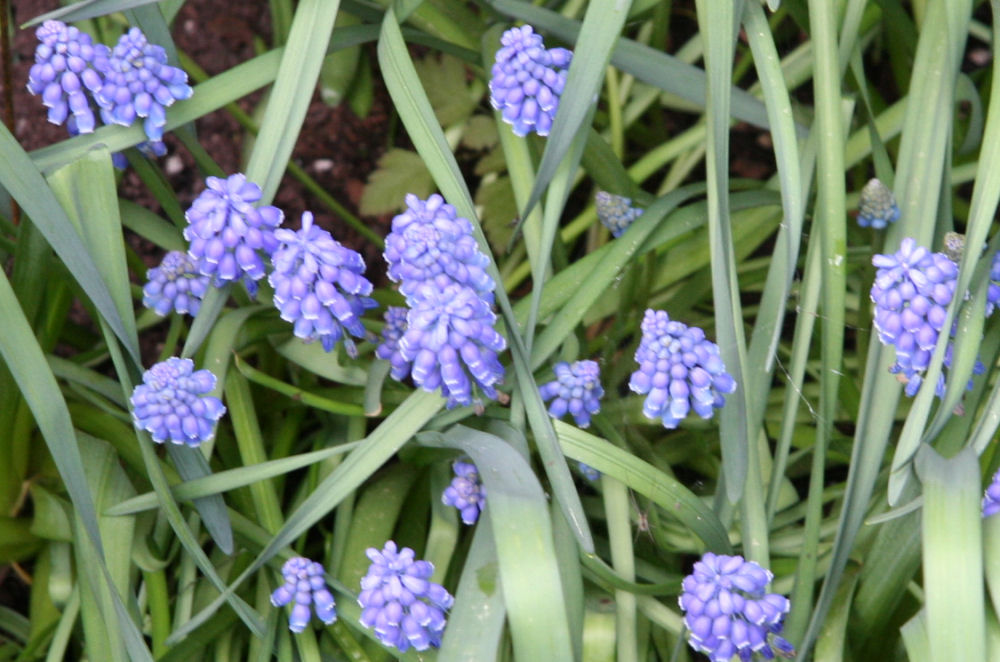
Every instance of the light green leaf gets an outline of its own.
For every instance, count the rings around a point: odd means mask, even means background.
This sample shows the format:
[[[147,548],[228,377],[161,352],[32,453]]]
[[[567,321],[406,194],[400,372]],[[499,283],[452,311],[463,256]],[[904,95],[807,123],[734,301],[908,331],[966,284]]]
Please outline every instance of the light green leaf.
[[[466,83],[466,69],[464,63],[457,58],[446,54],[437,55],[431,54],[414,63],[417,73],[430,101],[436,117],[442,126],[449,127],[468,118],[477,105],[476,101],[470,94],[469,87]]]
[[[418,154],[408,150],[394,148],[389,150],[379,159],[377,169],[371,173],[361,198],[359,212],[364,215],[378,215],[398,212],[405,207],[404,197],[408,193],[412,193],[423,199],[427,198],[434,190],[434,183],[423,161]]]

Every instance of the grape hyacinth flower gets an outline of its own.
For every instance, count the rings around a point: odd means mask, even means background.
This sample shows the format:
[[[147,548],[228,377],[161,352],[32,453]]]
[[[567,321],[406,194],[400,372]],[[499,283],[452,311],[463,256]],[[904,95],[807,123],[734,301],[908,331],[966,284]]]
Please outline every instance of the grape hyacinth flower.
[[[158,267],[148,270],[147,275],[148,281],[143,288],[143,305],[154,310],[159,316],[165,316],[172,310],[180,314],[188,314],[193,317],[197,315],[202,300],[209,286],[208,277],[199,273],[194,262],[189,255],[180,251],[171,251],[166,254]]]
[[[601,472],[583,462],[578,462],[578,468],[582,475],[588,480],[592,482],[599,480],[601,476]]]
[[[540,386],[541,399],[547,402],[551,400],[548,410],[549,415],[557,419],[562,417],[568,412],[572,415],[577,425],[581,428],[589,427],[591,415],[598,413],[600,408],[600,400],[605,393],[600,383],[600,368],[596,361],[585,360],[572,363],[560,362],[553,366],[557,379]]]
[[[432,564],[423,560],[414,560],[415,552],[407,546],[397,552],[396,542],[389,540],[381,551],[371,547],[365,552],[372,563],[366,575],[361,580],[361,592],[357,600],[362,609],[360,621],[365,627],[373,628],[377,638],[384,644],[405,651],[411,648],[421,651],[440,646],[443,631],[446,625],[445,611],[452,606],[454,599],[441,585],[429,581],[434,569]]]
[[[721,408],[725,403],[724,394],[735,392],[736,381],[727,373],[716,344],[706,339],[702,329],[671,320],[666,312],[648,309],[641,325],[642,337],[634,357],[640,368],[632,374],[629,384],[632,391],[646,395],[643,408],[644,415],[652,420],[660,418],[667,429],[675,428],[691,409],[704,419],[711,418],[715,408]]]
[[[982,502],[982,517],[985,518],[993,515],[1000,511],[1000,469],[993,476],[990,485],[986,488]]]
[[[387,308],[384,314],[385,324],[382,333],[382,341],[377,347],[375,353],[378,358],[389,360],[391,367],[391,376],[397,380],[402,380],[409,374],[411,364],[403,358],[400,349],[400,342],[407,328],[408,309],[404,307],[393,306]]]
[[[991,264],[991,268],[987,293],[986,315],[989,316],[993,313],[997,304],[1000,303],[1000,250],[994,256]]]
[[[364,311],[377,305],[369,296],[374,286],[364,277],[365,264],[360,254],[341,245],[325,230],[313,223],[313,213],[305,211],[302,216],[301,230],[279,229],[273,234],[279,244],[272,254],[273,270],[268,279],[275,291],[273,300],[283,319],[294,324],[294,334],[308,343],[318,339],[328,353],[343,338],[348,355],[355,357],[357,353],[354,343],[346,334],[362,339],[366,333],[361,321]]]
[[[281,224],[283,217],[281,210],[273,206],[255,206],[262,196],[261,188],[241,174],[236,174],[224,179],[209,176],[206,180],[207,188],[195,199],[185,215],[188,225],[184,230],[184,238],[190,242],[188,254],[197,261],[200,273],[214,278],[213,285],[218,286],[242,278],[251,296],[255,295],[258,281],[265,276],[264,258],[269,257],[279,245],[273,231]]]
[[[103,84],[94,96],[100,108],[104,123],[131,126],[137,117],[144,119],[144,131],[151,141],[161,141],[166,120],[165,108],[171,106],[175,101],[190,98],[194,91],[188,84],[187,74],[182,70],[167,64],[167,55],[162,47],[148,42],[146,37],[139,28],[133,27],[121,36],[116,46],[110,51],[102,50],[95,59],[95,67],[103,76]]]
[[[207,369],[195,371],[193,361],[185,358],[172,357],[155,365],[143,374],[143,383],[136,386],[130,400],[133,410],[133,420],[136,428],[146,430],[157,443],[169,442],[194,447],[213,438],[215,424],[227,410],[217,397],[203,395],[215,389],[216,376]]]
[[[522,137],[533,131],[542,136],[548,135],[558,108],[559,100],[565,86],[567,71],[573,55],[571,51],[561,48],[545,49],[541,36],[535,33],[530,25],[508,29],[501,37],[501,48],[497,51],[489,84],[491,106],[501,112],[503,120],[512,126],[515,134]]]
[[[873,256],[872,262],[877,269],[870,296],[875,306],[874,324],[881,342],[895,347],[897,364],[893,369],[909,379],[926,370],[946,317],[946,309],[953,297],[957,281],[958,265],[942,253],[932,253],[911,238],[904,238],[896,254],[880,254]]]
[[[612,233],[613,237],[620,237],[636,219],[642,215],[643,209],[632,207],[632,202],[630,198],[625,197],[603,191],[598,191],[595,196],[595,202],[598,219]]]
[[[459,510],[464,524],[469,525],[475,524],[482,512],[486,497],[486,492],[478,473],[476,466],[470,462],[456,461],[452,465],[455,477],[443,493],[442,502]]]
[[[788,599],[779,594],[764,592],[773,577],[772,573],[751,561],[745,561],[742,556],[717,555],[707,551],[700,560],[694,564],[693,572],[683,579],[679,605],[685,613],[684,623],[689,632],[689,643],[692,648],[709,656],[711,662],[729,662],[737,654],[741,660],[749,661],[755,652],[766,659],[773,659],[776,653],[784,657],[794,656],[794,647],[780,635],[783,627],[782,622],[790,607]]]
[[[271,603],[276,607],[284,606],[295,600],[289,619],[289,629],[293,632],[298,633],[303,631],[311,618],[310,603],[314,606],[317,616],[323,623],[329,625],[337,619],[334,599],[324,580],[325,570],[321,564],[302,557],[294,557],[285,562],[282,568],[284,583],[271,594]]]
[[[102,78],[94,67],[95,54],[106,47],[99,44],[95,46],[90,36],[77,28],[55,20],[47,20],[35,31],[39,42],[35,51],[35,63],[29,71],[28,90],[33,94],[41,94],[43,103],[48,109],[48,121],[61,126],[70,116],[75,120],[75,129],[80,133],[92,133],[95,127],[95,119],[88,96],[88,92],[96,92],[102,86]]]
[[[871,227],[877,230],[883,229],[888,225],[898,220],[901,212],[890,189],[877,178],[873,178],[862,188],[857,219],[858,225],[862,227]]]
[[[505,340],[495,329],[496,316],[486,301],[472,289],[453,282],[443,275],[434,281],[422,283],[412,295],[406,330],[399,342],[399,349],[402,360],[412,364],[411,375],[416,385],[430,392],[440,389],[447,401],[447,408],[473,404],[472,387],[477,387],[489,399],[497,399],[495,385],[503,380],[504,370],[496,355],[506,348]]]
[[[490,259],[479,250],[470,220],[458,216],[454,207],[446,203],[441,195],[433,194],[425,202],[412,193],[405,196],[407,210],[393,218],[391,231],[386,238],[385,257],[388,264],[388,276],[392,281],[401,283],[400,292],[409,298],[421,284],[442,275],[459,284],[469,287],[491,303],[495,284],[486,271]]]

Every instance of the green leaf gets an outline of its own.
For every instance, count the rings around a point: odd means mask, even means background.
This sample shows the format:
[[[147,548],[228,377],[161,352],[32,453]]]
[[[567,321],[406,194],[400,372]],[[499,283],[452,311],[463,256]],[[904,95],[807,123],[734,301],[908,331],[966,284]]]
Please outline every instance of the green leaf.
[[[247,179],[258,184],[263,192],[261,203],[265,204],[273,200],[305,118],[331,36],[339,7],[339,0],[302,0],[297,7],[281,62],[246,170]]]
[[[545,494],[528,462],[513,448],[499,437],[461,426],[456,426],[440,438],[443,445],[461,450],[469,455],[477,467],[489,498],[489,510],[482,519],[491,526],[497,553],[500,581],[516,659],[569,660],[573,658],[565,603]]]
[[[502,254],[510,242],[518,212],[515,202],[510,178],[506,175],[498,177],[494,176],[484,178],[476,193],[475,202],[481,209],[480,220],[483,230],[495,253]]]
[[[465,125],[462,137],[462,144],[470,149],[477,150],[483,150],[488,149],[496,145],[499,139],[495,122],[492,118],[485,115],[473,115]]]
[[[0,184],[11,194],[45,238],[94,304],[101,315],[124,345],[128,353],[138,366],[141,362],[137,343],[134,333],[130,333],[116,307],[115,302],[92,256],[38,170],[4,125],[0,130],[0,152],[5,157],[0,160]]]
[[[379,159],[377,169],[371,173],[361,198],[359,212],[364,215],[379,215],[397,212],[405,208],[404,198],[407,193],[412,193],[423,199],[429,196],[434,190],[434,183],[423,161],[417,153],[407,150],[395,148],[389,150]]]
[[[437,55],[431,54],[413,63],[422,84],[427,93],[436,117],[443,127],[449,127],[468,118],[478,104],[470,93],[469,87],[466,83],[466,68],[463,62],[457,58],[446,54]]]
[[[59,20],[67,23],[71,23],[127,10],[157,2],[159,0],[84,0],[68,6],[42,14],[23,24],[22,28],[30,27],[41,23],[47,20]]]

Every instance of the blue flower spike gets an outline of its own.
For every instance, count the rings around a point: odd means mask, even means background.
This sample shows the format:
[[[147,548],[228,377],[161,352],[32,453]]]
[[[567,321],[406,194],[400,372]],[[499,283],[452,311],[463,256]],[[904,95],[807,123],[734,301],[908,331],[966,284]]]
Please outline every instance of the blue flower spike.
[[[489,84],[491,106],[501,112],[503,120],[512,126],[515,134],[522,137],[533,131],[542,136],[547,136],[551,128],[566,81],[567,71],[573,56],[571,51],[561,48],[545,49],[541,35],[535,34],[531,26],[526,25],[505,30],[501,38],[501,47],[496,54]]]
[[[954,296],[959,266],[944,253],[932,253],[926,248],[919,246],[913,238],[904,238],[895,254],[877,254],[871,259],[877,270],[869,297],[876,306],[873,322],[882,344],[895,347],[896,363],[889,369],[906,383],[905,393],[912,397],[918,391],[946,318],[947,308]],[[935,388],[936,394],[940,397],[945,393],[946,379],[942,373]],[[944,359],[944,368],[950,368],[953,348],[949,342]],[[981,374],[986,368],[977,361],[973,374]],[[968,388],[973,388],[970,380]]]
[[[985,518],[1000,512],[1000,469],[993,476],[990,485],[986,488],[982,502],[982,517]]]
[[[294,557],[285,562],[282,568],[284,583],[271,594],[271,603],[276,607],[281,607],[295,601],[289,617],[289,628],[292,632],[300,633],[306,628],[311,618],[310,604],[312,605],[319,620],[328,625],[334,622],[337,618],[334,599],[324,579],[325,570],[321,564],[304,557]]]
[[[104,80],[95,97],[105,123],[131,126],[138,117],[144,119],[144,132],[154,143],[161,140],[166,122],[165,108],[171,106],[175,101],[190,98],[194,91],[188,84],[187,74],[182,70],[167,64],[167,55],[162,47],[148,42],[146,37],[139,28],[133,27],[122,35],[117,44],[111,51],[101,51],[95,61],[95,66],[103,75]]]
[[[878,230],[884,229],[887,225],[895,222],[900,216],[900,210],[890,189],[877,178],[872,178],[863,188],[861,192],[857,221],[859,226],[872,228]]]
[[[386,238],[385,256],[389,278],[400,283],[399,290],[406,297],[407,311],[404,331],[398,341],[384,342],[379,355],[392,361],[392,377],[400,381],[409,374],[416,385],[430,392],[441,390],[449,408],[461,405],[482,405],[476,393],[495,400],[498,396],[495,386],[503,380],[504,370],[496,355],[507,347],[504,338],[495,330],[496,316],[492,311],[495,283],[486,271],[490,259],[479,250],[470,220],[457,216],[455,209],[436,193],[424,201],[409,193],[406,197],[407,210],[393,219],[392,230]],[[391,334],[403,328],[401,313],[394,313]]]
[[[421,284],[411,298],[407,329],[398,344],[402,360],[411,364],[411,375],[415,384],[425,390],[432,392],[440,389],[449,407],[474,405],[474,388],[491,400],[497,399],[496,385],[502,381],[505,371],[497,356],[506,348],[506,341],[495,329],[496,317],[487,301],[471,289],[443,278],[437,281]]]
[[[714,410],[725,405],[724,395],[734,392],[737,386],[735,380],[727,373],[717,345],[706,338],[702,329],[671,320],[666,312],[648,309],[641,325],[642,337],[634,357],[640,368],[632,374],[629,384],[632,391],[646,395],[643,408],[644,415],[652,420],[660,419],[665,428],[674,429],[692,410],[704,419],[712,418]]]
[[[601,477],[601,472],[583,462],[578,462],[578,468],[581,474],[590,482],[597,482]]]
[[[235,174],[225,179],[209,176],[206,180],[207,187],[192,203],[185,215],[188,225],[184,230],[184,238],[190,242],[188,253],[196,261],[202,274],[213,278],[213,285],[218,286],[242,279],[251,295],[256,295],[257,281],[265,276],[265,262],[279,245],[273,231],[282,223],[283,214],[276,206],[256,206],[262,195],[261,189],[242,174]]]
[[[59,126],[72,117],[75,132],[90,133],[94,131],[96,120],[87,94],[96,92],[102,86],[102,78],[94,66],[95,55],[108,49],[102,45],[94,45],[90,36],[77,28],[55,20],[47,20],[35,32],[39,42],[35,51],[35,63],[29,71],[28,90],[33,94],[41,94],[44,105],[48,108],[48,121]]]
[[[595,203],[598,219],[611,233],[614,238],[620,237],[634,221],[642,215],[643,210],[632,206],[632,202],[629,198],[599,190],[595,195]]]
[[[555,418],[562,418],[566,413],[570,413],[580,428],[589,428],[591,416],[599,412],[601,399],[605,393],[600,383],[600,367],[596,361],[585,360],[572,363],[560,362],[552,366],[557,379],[541,386],[539,390],[543,401],[547,402],[551,400],[548,410],[549,415]]]
[[[468,287],[491,302],[495,285],[486,271],[490,260],[480,251],[474,236],[471,221],[457,215],[457,211],[438,194],[433,194],[425,202],[412,193],[405,196],[407,210],[393,218],[391,233],[387,236],[384,255],[388,265],[388,276],[392,281],[400,283],[400,293],[409,298],[421,284],[444,276],[454,282]]]
[[[357,600],[362,609],[360,621],[363,626],[374,629],[376,637],[386,646],[394,647],[403,652],[412,647],[418,651],[440,646],[446,622],[445,611],[451,608],[455,599],[440,585],[430,581],[434,568],[430,562],[415,559],[415,552],[407,546],[398,551],[396,543],[389,540],[382,550],[370,547],[365,553],[372,562],[367,574],[361,579],[361,592]]]
[[[784,616],[789,612],[790,601],[780,594],[766,593],[766,588],[773,578],[772,573],[751,561],[747,561],[741,556],[717,555],[707,551],[699,562],[694,563],[693,572],[683,580],[679,606],[685,612],[684,623],[688,631],[688,641],[692,648],[707,655],[712,662],[729,662],[735,656],[744,661],[750,661],[755,653],[766,659],[773,659],[776,653],[784,657],[793,657],[794,647],[781,636]]]
[[[159,316],[166,316],[172,311],[182,314],[197,315],[203,298],[209,286],[209,279],[198,271],[194,260],[182,251],[171,251],[166,254],[158,267],[151,269],[147,272],[147,282],[143,288],[143,306],[154,310]]]
[[[366,334],[361,318],[365,310],[377,306],[376,302],[368,296],[374,287],[364,276],[365,264],[360,254],[341,245],[325,230],[314,224],[313,213],[303,212],[301,230],[278,229],[274,235],[279,244],[272,254],[273,270],[268,279],[275,291],[273,300],[283,319],[294,325],[294,334],[308,343],[319,339],[326,352],[332,351],[337,342],[343,340],[348,356],[357,357],[357,349],[349,336],[364,338]]]
[[[442,502],[459,510],[464,524],[469,525],[475,524],[484,506],[486,498],[486,492],[481,480],[476,466],[470,462],[459,461],[453,462],[453,469],[455,476],[450,484],[443,493]]]
[[[173,357],[156,364],[143,374],[142,383],[135,387],[130,400],[133,410],[133,420],[136,428],[146,430],[157,443],[171,442],[178,445],[183,444],[194,447],[213,438],[215,423],[226,413],[226,408],[218,398],[205,395],[215,388],[216,376],[208,370],[194,370],[194,363],[190,359]]]
[[[403,358],[400,349],[400,342],[407,329],[408,308],[396,306],[386,308],[384,315],[385,325],[382,332],[382,341],[376,348],[376,357],[390,361],[391,374],[394,379],[403,380],[410,372],[411,364]]]

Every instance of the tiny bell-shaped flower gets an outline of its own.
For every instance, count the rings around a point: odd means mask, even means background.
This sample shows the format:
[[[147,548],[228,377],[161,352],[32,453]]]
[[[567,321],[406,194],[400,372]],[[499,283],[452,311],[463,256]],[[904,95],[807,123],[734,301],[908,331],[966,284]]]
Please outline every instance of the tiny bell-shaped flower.
[[[357,600],[362,609],[360,621],[363,626],[374,629],[376,637],[387,646],[394,647],[403,652],[412,647],[418,651],[440,646],[446,622],[445,611],[451,608],[454,598],[440,585],[430,581],[434,569],[430,562],[415,559],[415,551],[406,547],[399,551],[394,541],[387,541],[382,551],[371,547],[365,552],[372,563],[367,573],[361,580],[361,592]]]
[[[148,281],[143,288],[143,305],[154,310],[158,315],[165,316],[173,310],[180,314],[197,315],[202,300],[209,285],[208,278],[198,272],[195,263],[189,255],[180,251],[171,251],[166,254],[158,267],[151,269],[146,273]]]
[[[453,470],[455,475],[449,487],[444,490],[442,497],[442,502],[459,510],[464,524],[469,525],[475,524],[484,506],[486,498],[486,492],[480,478],[476,466],[470,462],[456,461],[453,465]]]
[[[633,392],[646,395],[642,411],[648,419],[660,419],[666,428],[675,428],[692,409],[702,418],[712,418],[715,408],[721,408],[725,403],[724,394],[735,392],[736,381],[727,373],[716,344],[706,339],[703,330],[670,319],[666,312],[648,309],[641,325],[642,337],[635,355],[639,368],[632,374],[629,385]]]
[[[551,401],[548,412],[553,418],[562,418],[567,412],[571,414],[579,428],[587,428],[590,423],[591,415],[598,413],[600,408],[600,400],[605,393],[600,383],[600,368],[597,362],[588,360],[571,363],[559,362],[552,367],[557,379],[541,386],[539,390],[543,401]]]
[[[361,321],[364,311],[377,305],[369,296],[374,286],[364,277],[365,264],[360,254],[341,245],[325,230],[313,224],[313,213],[306,211],[302,216],[301,230],[279,229],[275,232],[275,239],[280,243],[271,256],[274,268],[268,279],[274,290],[274,302],[283,319],[294,324],[294,334],[309,343],[319,338],[325,351],[331,351],[337,342],[343,338],[349,356],[356,356],[357,350],[348,335],[363,339],[366,333]]]
[[[545,49],[541,36],[535,33],[530,25],[508,29],[501,37],[501,48],[497,51],[489,84],[491,106],[501,112],[503,120],[512,126],[515,135],[524,136],[533,131],[542,136],[548,135],[566,82],[567,70],[572,58],[572,52],[562,48]]]
[[[311,618],[310,603],[314,608],[317,616],[323,623],[328,625],[334,622],[337,617],[333,596],[326,584],[324,577],[325,571],[321,564],[302,557],[294,557],[286,562],[282,568],[284,584],[276,589],[271,596],[272,606],[281,607],[294,602],[289,618],[289,629],[296,634],[304,631]]]
[[[92,133],[95,127],[95,118],[88,95],[100,89],[103,80],[94,66],[95,55],[108,49],[104,46],[93,44],[90,36],[77,28],[55,20],[47,20],[35,32],[39,42],[35,51],[35,63],[29,71],[28,90],[33,94],[41,94],[43,103],[48,109],[48,121],[61,126],[70,116],[74,121],[74,130],[79,133]]]
[[[740,660],[750,661],[755,653],[766,659],[774,659],[775,653],[787,657],[795,654],[792,645],[781,636],[784,617],[790,609],[789,600],[780,594],[764,593],[773,576],[769,571],[741,556],[718,555],[708,552],[694,566],[692,573],[683,579],[679,605],[685,613],[684,619],[690,647],[709,656],[711,662],[730,662],[733,657],[738,655]]]
[[[876,230],[883,229],[889,224],[894,223],[899,217],[901,212],[890,189],[877,178],[872,178],[862,189],[857,219],[858,225],[862,227],[871,227]]]
[[[284,218],[281,210],[273,206],[255,206],[262,196],[261,188],[241,174],[236,174],[224,179],[209,176],[206,180],[207,188],[195,199],[185,215],[188,225],[184,230],[184,238],[190,242],[188,253],[197,262],[200,273],[213,278],[215,286],[242,279],[251,295],[255,295],[258,281],[265,276],[265,259],[269,259],[279,243],[273,233]]]
[[[133,410],[133,420],[136,428],[146,430],[158,444],[168,441],[174,444],[184,444],[194,447],[213,438],[215,424],[227,410],[217,397],[203,395],[215,389],[216,376],[208,370],[194,370],[194,364],[190,359],[172,357],[155,365],[143,374],[143,382],[135,387],[130,400]]]
[[[643,210],[632,206],[632,202],[630,198],[625,197],[603,191],[598,191],[595,196],[595,203],[598,219],[611,233],[616,238],[622,235],[634,221],[642,215]]]

